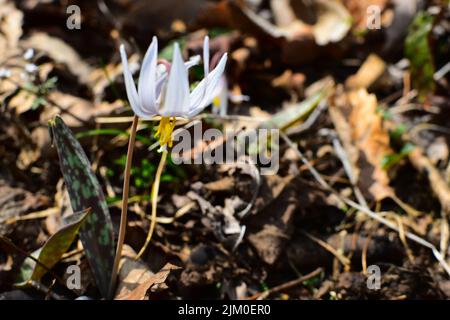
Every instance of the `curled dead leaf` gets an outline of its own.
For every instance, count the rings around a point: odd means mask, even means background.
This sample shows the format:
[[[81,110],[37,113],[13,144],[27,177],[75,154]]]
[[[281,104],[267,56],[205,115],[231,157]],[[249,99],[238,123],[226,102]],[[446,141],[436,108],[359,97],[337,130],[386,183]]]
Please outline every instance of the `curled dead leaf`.
[[[130,292],[126,294],[117,296],[115,299],[118,300],[145,300],[147,296],[147,292],[152,289],[152,287],[159,285],[164,284],[167,278],[172,271],[181,269],[173,264],[167,263],[159,272],[151,276],[145,281],[138,286]]]
[[[147,265],[140,260],[136,260],[137,253],[128,245],[124,245],[122,252],[121,260],[119,266],[118,282],[118,286],[116,290],[116,297],[120,297],[129,294],[134,290],[141,284],[152,278],[154,275],[154,273],[150,271]]]

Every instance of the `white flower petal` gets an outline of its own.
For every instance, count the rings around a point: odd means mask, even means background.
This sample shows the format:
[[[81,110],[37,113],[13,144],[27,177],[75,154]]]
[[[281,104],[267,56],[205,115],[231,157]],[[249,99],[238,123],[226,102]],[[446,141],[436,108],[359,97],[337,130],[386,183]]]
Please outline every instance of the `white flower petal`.
[[[205,79],[208,75],[209,73],[209,37],[207,36],[206,35],[204,39],[203,50],[203,57],[204,71],[204,75]]]
[[[183,116],[189,111],[189,84],[188,75],[180,50],[178,43],[175,43],[171,68],[167,84],[166,97],[165,95],[163,110],[160,111],[163,116]]]
[[[164,83],[167,79],[167,73],[166,66],[163,64],[159,64],[157,67],[157,79],[156,90],[156,94],[157,100],[160,95]],[[198,55],[191,57],[189,61],[185,62],[184,64],[187,70],[188,70],[192,67],[199,64],[201,57]]]
[[[219,81],[217,85],[215,90],[212,95],[213,99],[217,97],[218,97],[220,105],[219,106],[220,114],[221,116],[225,116],[227,115],[228,105],[229,92],[228,91],[228,84],[226,78],[222,76]]]
[[[138,93],[140,98],[141,104],[142,109],[149,112],[154,113],[158,112],[155,105],[157,96],[156,95],[156,75],[157,61],[158,45],[157,38],[153,37],[152,41],[146,53],[142,65],[138,85]]]
[[[199,55],[197,55],[192,57],[188,60],[190,61],[185,62],[185,66],[188,70],[189,69],[194,66],[199,64],[199,63],[201,59]]]
[[[120,52],[123,68],[123,72],[126,89],[127,94],[130,105],[136,115],[143,118],[149,118],[153,117],[153,114],[147,113],[142,110],[141,107],[139,98],[133,78],[129,68],[127,56],[125,50],[123,43],[120,47]]]
[[[209,65],[209,37],[207,36],[206,35],[204,39],[203,50],[203,57],[204,71],[204,75],[205,83],[204,87],[203,98],[206,94],[206,90],[208,86]]]
[[[189,117],[193,116],[197,114],[204,108],[211,103],[214,97],[214,93],[217,92],[217,86],[220,85],[220,80],[223,74],[227,60],[227,53],[225,53],[220,60],[218,64],[215,69],[210,72],[207,77],[201,81],[198,85],[192,92],[190,96],[190,110],[188,114]]]

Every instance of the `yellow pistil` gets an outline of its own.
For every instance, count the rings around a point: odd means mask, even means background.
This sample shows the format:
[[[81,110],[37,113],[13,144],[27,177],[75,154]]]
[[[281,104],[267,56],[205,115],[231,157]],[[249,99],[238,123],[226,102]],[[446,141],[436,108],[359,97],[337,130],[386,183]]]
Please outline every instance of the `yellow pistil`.
[[[163,149],[167,147],[165,146],[172,147],[172,133],[174,129],[176,122],[176,117],[162,117],[156,132],[155,137],[159,137],[159,141],[161,149]]]

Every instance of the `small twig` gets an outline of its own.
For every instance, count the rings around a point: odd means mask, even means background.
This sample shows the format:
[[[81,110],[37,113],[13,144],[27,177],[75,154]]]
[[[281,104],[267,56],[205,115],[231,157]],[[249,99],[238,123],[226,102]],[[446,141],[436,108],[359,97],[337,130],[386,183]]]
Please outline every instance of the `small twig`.
[[[262,118],[257,118],[249,116],[241,115],[225,115],[225,116],[214,114],[203,113],[191,119],[192,120],[187,122],[189,123],[193,121],[207,118],[223,120],[228,121],[238,121],[259,122],[263,122],[268,119]],[[96,123],[102,123],[106,124],[113,123],[128,123],[132,122],[133,117],[128,116],[124,116],[114,117],[106,116],[108,117],[96,117],[95,120]],[[158,121],[162,118],[160,116],[156,116],[148,121]],[[176,117],[176,121],[187,121],[187,119],[182,117]]]
[[[157,206],[159,190],[160,181],[161,175],[165,166],[166,161],[168,153],[165,149],[162,153],[160,162],[158,166],[152,190],[151,201],[152,199],[152,211],[150,228],[144,245],[136,256],[136,260],[140,258],[147,248],[150,242],[156,225],[157,217]]]
[[[51,287],[48,287],[39,282],[31,280],[27,283],[35,289],[39,291],[40,291],[46,295],[46,297],[50,297],[55,300],[67,300],[67,299],[57,294],[51,290]]]
[[[416,141],[420,140],[419,139],[419,133],[422,131],[434,131],[442,133],[446,135],[450,135],[450,129],[445,127],[434,124],[428,123],[421,123],[409,129],[409,134],[411,138],[411,140]]]
[[[435,72],[433,77],[435,81],[438,81],[442,79],[446,74],[450,72],[450,62],[447,62],[442,68]]]
[[[346,257],[336,249],[325,241],[322,240],[316,237],[305,231],[301,232],[311,240],[319,245],[332,254],[338,259],[341,264],[345,266],[349,266],[351,263],[350,259]]]
[[[254,122],[261,123],[268,120],[265,118],[259,117],[255,117],[243,115],[229,115],[209,114],[204,114],[203,117],[206,118],[223,120],[228,121],[239,121]]]
[[[367,253],[369,246],[370,242],[372,239],[372,233],[370,233],[367,238],[366,237],[362,250],[363,248],[361,256],[362,270],[363,274],[367,275]]]
[[[404,245],[407,256],[410,262],[414,262],[414,257],[412,252],[407,242],[405,235],[405,229],[403,224],[402,221],[398,215],[395,215],[394,218],[397,222],[398,223],[399,237],[403,245]]]
[[[194,201],[191,201],[179,209],[175,212],[174,216],[170,217],[157,217],[156,219],[156,223],[163,224],[171,224],[175,222],[178,219],[186,214],[193,208],[197,205]],[[134,209],[138,211],[138,212],[142,217],[144,219],[151,221],[153,220],[153,217],[146,217],[144,211],[136,205]]]
[[[58,213],[60,209],[56,207],[52,207],[44,210],[34,212],[21,216],[15,216],[4,221],[0,220],[0,223],[8,224],[12,224],[19,221],[25,221],[45,218],[51,215]]]
[[[115,287],[118,269],[125,237],[127,222],[127,213],[128,203],[129,189],[131,168],[137,127],[139,118],[135,115],[133,119],[129,141],[126,164],[125,168],[123,188],[122,205],[120,226],[115,258],[112,272],[111,277],[110,288],[110,292],[109,296],[112,298]]]
[[[339,140],[333,132],[332,137],[333,146],[337,155],[342,163],[343,164],[344,170],[349,178],[350,182],[352,185],[356,199],[357,199],[360,205],[368,208],[368,205],[360,189],[357,185],[357,179],[355,175],[349,158],[347,153],[342,145]]]
[[[120,20],[114,16],[109,8],[106,4],[104,0],[98,0],[97,3],[99,9],[111,24],[119,33],[119,36],[122,30],[122,26],[121,23],[117,22]]]
[[[297,279],[293,280],[272,288],[268,290],[261,293],[259,293],[248,298],[250,300],[261,300],[266,298],[271,295],[271,294],[290,289],[308,280],[317,276],[323,272],[323,268],[317,268],[317,269],[310,273]]]

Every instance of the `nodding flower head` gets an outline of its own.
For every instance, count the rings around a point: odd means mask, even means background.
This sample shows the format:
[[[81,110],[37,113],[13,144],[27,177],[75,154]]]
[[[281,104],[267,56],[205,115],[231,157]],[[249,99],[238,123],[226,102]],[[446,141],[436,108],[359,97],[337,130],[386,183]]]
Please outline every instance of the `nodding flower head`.
[[[119,47],[123,66],[123,71],[128,99],[135,114],[144,119],[151,119],[156,116],[162,116],[156,135],[163,149],[172,146],[172,132],[175,125],[175,117],[190,118],[198,114],[213,101],[216,92],[227,61],[227,53],[223,54],[215,68],[210,72],[209,67],[209,40],[206,36],[204,40],[203,53],[204,77],[191,92],[188,75],[189,68],[199,63],[199,57],[192,57],[188,62],[184,62],[178,43],[174,44],[173,56],[171,64],[165,61],[158,60],[158,45],[157,38],[153,37],[152,41],[146,53],[141,67],[137,89],[128,65],[128,61],[124,46]]]

